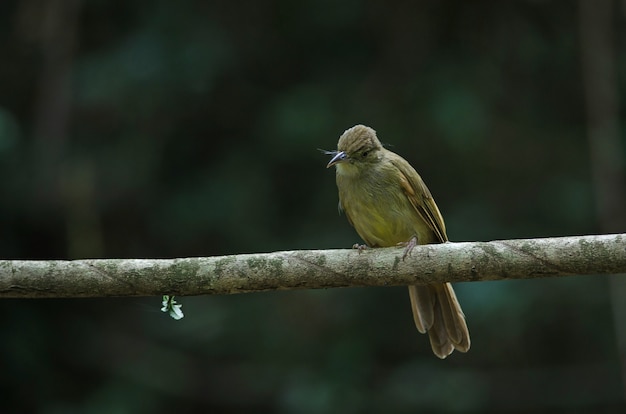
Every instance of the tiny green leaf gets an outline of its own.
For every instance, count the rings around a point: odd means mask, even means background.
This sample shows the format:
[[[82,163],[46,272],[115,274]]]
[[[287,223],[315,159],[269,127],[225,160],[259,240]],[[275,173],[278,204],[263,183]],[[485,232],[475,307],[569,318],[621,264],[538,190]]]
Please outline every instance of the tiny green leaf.
[[[175,296],[163,295],[161,311],[169,313],[170,317],[176,320],[183,319],[184,315],[181,309],[183,304],[179,304],[174,300]]]

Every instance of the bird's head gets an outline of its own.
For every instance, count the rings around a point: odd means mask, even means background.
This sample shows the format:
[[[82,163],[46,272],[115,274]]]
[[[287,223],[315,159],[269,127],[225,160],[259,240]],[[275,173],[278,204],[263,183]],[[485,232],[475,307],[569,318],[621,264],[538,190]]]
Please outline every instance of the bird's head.
[[[363,125],[357,125],[346,130],[340,137],[338,142],[337,151],[329,151],[328,154],[333,156],[326,167],[336,166],[339,171],[357,171],[381,160],[381,151],[383,148],[373,129]]]

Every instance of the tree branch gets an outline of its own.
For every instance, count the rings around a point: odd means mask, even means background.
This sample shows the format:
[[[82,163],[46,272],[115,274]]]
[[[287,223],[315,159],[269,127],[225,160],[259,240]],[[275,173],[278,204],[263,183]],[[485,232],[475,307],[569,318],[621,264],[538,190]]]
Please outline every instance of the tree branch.
[[[418,246],[406,260],[402,260],[403,248],[369,249],[361,252],[353,249],[285,251],[280,252],[179,259],[114,259],[59,261],[36,261],[8,260],[0,261],[0,298],[45,298],[175,295],[227,294],[272,290],[307,289],[361,286],[384,286],[471,281],[480,281],[578,275],[626,273],[626,234],[609,235],[453,243]]]

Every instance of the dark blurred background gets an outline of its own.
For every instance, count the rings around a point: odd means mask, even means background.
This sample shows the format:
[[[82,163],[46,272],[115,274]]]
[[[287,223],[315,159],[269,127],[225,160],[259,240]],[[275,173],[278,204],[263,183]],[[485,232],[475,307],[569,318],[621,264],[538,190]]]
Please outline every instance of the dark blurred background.
[[[325,169],[328,159],[316,149],[333,149],[341,132],[359,122],[374,127],[382,141],[409,160],[421,173],[443,212],[451,241],[524,238],[625,231],[623,196],[624,135],[619,128],[626,70],[626,2],[611,1],[381,1],[272,1],[12,0],[0,2],[0,257],[6,259],[165,258],[300,249],[347,248],[360,239],[338,213],[334,171]],[[406,288],[344,289],[180,298],[186,317],[178,323],[159,311],[161,299],[0,300],[0,412],[74,413],[241,412],[314,413],[476,412],[623,413],[626,407],[621,365],[626,357],[626,290],[617,278],[591,277],[457,284],[456,290],[468,320],[473,342],[471,351],[439,361],[431,352],[427,338],[414,330]]]

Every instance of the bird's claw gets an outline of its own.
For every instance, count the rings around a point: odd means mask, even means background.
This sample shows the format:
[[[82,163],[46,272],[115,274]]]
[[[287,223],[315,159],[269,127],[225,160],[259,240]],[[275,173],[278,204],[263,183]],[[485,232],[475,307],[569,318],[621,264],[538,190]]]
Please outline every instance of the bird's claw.
[[[402,258],[403,261],[410,255],[413,250],[417,245],[417,239],[414,235],[408,242],[403,242],[396,244],[399,246],[404,246],[405,248]]]

